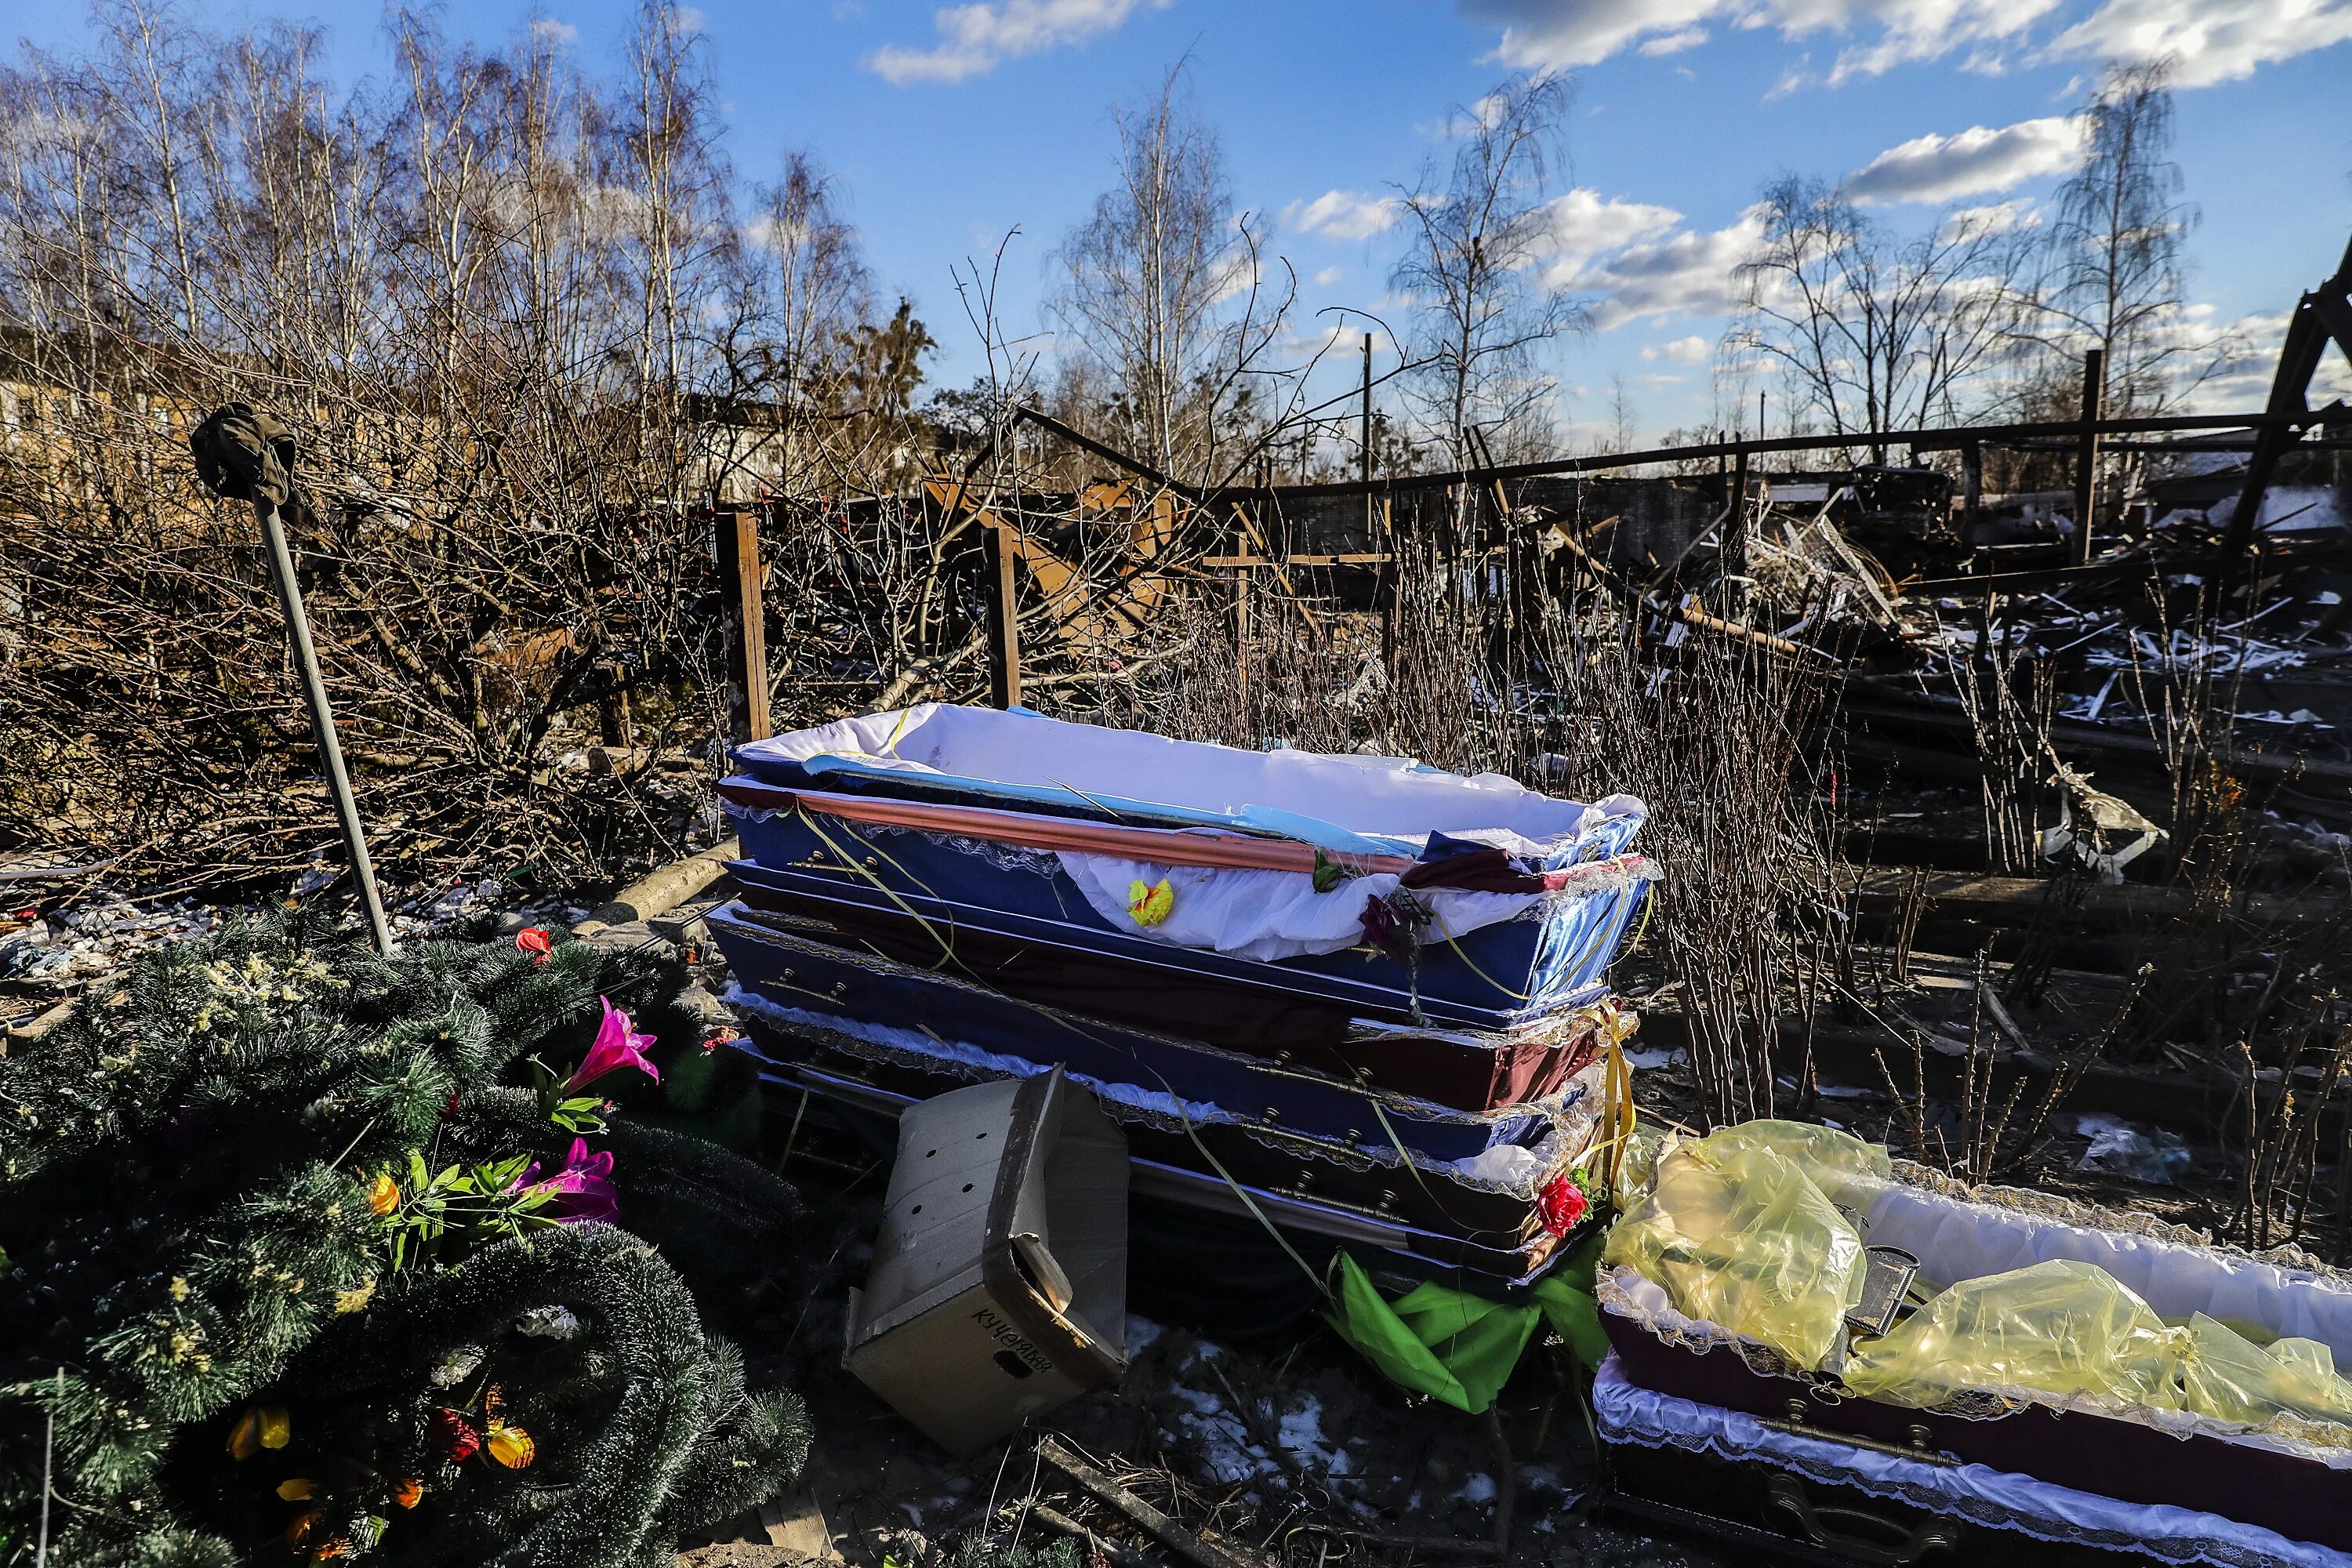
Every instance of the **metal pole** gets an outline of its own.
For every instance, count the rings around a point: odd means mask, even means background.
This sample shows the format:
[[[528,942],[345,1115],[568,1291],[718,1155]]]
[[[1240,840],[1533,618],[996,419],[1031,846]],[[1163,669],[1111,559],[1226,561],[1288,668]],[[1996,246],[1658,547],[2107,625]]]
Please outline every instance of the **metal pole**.
[[[257,493],[253,502],[256,518],[269,550],[274,581],[289,627],[297,668],[301,678],[310,718],[374,943],[379,952],[389,956],[394,949],[356,803],[343,761],[282,521],[275,504]]]
[[[2100,419],[2103,398],[2104,349],[2093,348],[2085,351],[2081,397],[2083,429],[2077,445],[2074,498],[2076,530],[2074,558],[2078,564],[2088,563],[2091,553],[2093,514],[2097,497],[2098,434],[2095,423]]]
[[[1361,481],[1365,487],[1365,513],[1368,547],[1376,548],[1376,532],[1372,526],[1374,499],[1370,489],[1373,475],[1372,433],[1372,334],[1368,331],[1362,337],[1362,379],[1360,423],[1360,469]]]

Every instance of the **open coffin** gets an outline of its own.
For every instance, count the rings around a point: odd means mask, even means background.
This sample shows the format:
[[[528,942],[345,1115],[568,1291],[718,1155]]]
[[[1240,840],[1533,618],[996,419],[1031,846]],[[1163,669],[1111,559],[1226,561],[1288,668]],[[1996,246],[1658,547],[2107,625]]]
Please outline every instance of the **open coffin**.
[[[1658,1210],[1635,1205],[1621,1218],[1597,1285],[1605,1327],[1630,1384],[1715,1410],[1744,1413],[1804,1434],[1860,1440],[1942,1465],[1980,1466],[2124,1503],[2219,1516],[2293,1541],[2352,1552],[2352,1426],[2324,1418],[2321,1402],[2352,1400],[2352,1384],[2326,1394],[2335,1353],[2352,1350],[2352,1288],[2341,1279],[2209,1246],[2178,1227],[2105,1218],[2055,1199],[1990,1189],[1964,1196],[1927,1172],[1851,1166],[1819,1176],[1862,1245],[1908,1253],[1933,1290],[1920,1310],[1879,1339],[1837,1322],[1827,1339],[1807,1279],[1841,1243],[1811,1244],[1777,1196],[1764,1209],[1733,1207],[1738,1230],[1682,1236],[1660,1248],[1637,1244]],[[2315,1391],[2299,1409],[2263,1407],[2261,1392],[2294,1386]],[[1737,1332],[1706,1314],[1739,1317],[1754,1332]],[[1765,1229],[1780,1229],[1788,1245],[1752,1246]],[[2107,1305],[2105,1319],[2075,1304]]]
[[[1268,983],[1374,1016],[1438,1016],[1485,1027],[1590,998],[1644,893],[1648,868],[1627,849],[1644,816],[1641,803],[1618,795],[1591,805],[1545,797],[1497,774],[1467,778],[1392,759],[1251,752],[1013,713],[932,704],[819,727],[739,749],[741,773],[719,786],[752,860],[793,891],[815,893],[827,882],[885,906],[920,897],[965,920],[987,916],[1052,922],[1056,938],[1083,947],[1160,946],[1181,963],[1248,966]],[[1138,908],[1135,894],[1157,888],[1161,900]]]

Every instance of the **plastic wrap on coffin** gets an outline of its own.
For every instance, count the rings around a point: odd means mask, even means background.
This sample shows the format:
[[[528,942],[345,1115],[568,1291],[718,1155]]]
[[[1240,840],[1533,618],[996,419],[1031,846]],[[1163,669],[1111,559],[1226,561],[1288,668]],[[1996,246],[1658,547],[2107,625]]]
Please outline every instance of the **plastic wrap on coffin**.
[[[1552,1130],[1549,1111],[1530,1104],[1473,1113],[1372,1089],[1347,1080],[1001,994],[972,981],[809,940],[804,931],[778,927],[775,917],[741,917],[723,908],[708,916],[713,934],[728,953],[739,987],[770,1005],[801,1013],[910,1031],[1004,1058],[1048,1058],[1087,1079],[1160,1087],[1188,1100],[1210,1101],[1239,1118],[1353,1144],[1397,1142],[1438,1161],[1468,1160],[1496,1145],[1532,1142]]]
[[[949,928],[904,912],[752,887],[740,905],[744,921],[985,985],[1010,997],[1166,1037],[1187,1038],[1288,1068],[1306,1068],[1467,1111],[1485,1111],[1549,1097],[1601,1050],[1607,1023],[1629,1033],[1636,1022],[1631,1014],[1602,1013],[1607,999],[1496,1031],[1352,1020],[1341,1008],[1263,986],[1230,984],[1167,965],[1138,963],[960,925]]]
[[[1603,1325],[1632,1383],[1664,1394],[1775,1420],[1801,1406],[1807,1425],[1848,1436],[1907,1447],[1919,1428],[1928,1447],[1960,1459],[2128,1503],[2184,1506],[2340,1552],[2352,1552],[2352,1447],[2326,1447],[2172,1412],[2110,1414],[2080,1403],[1973,1397],[1924,1409],[1855,1397],[1827,1379],[1793,1370],[1775,1352],[1673,1314],[1663,1291],[1627,1270],[1600,1281]],[[2201,1310],[2259,1323],[2263,1310],[2283,1319],[2268,1327],[2335,1342],[2352,1317],[2352,1293],[2304,1275],[2184,1242],[2071,1224],[1956,1198],[1896,1181],[1869,1201],[1864,1237],[1912,1251],[1930,1277],[1971,1279],[2059,1257],[2108,1268],[2170,1321]]]

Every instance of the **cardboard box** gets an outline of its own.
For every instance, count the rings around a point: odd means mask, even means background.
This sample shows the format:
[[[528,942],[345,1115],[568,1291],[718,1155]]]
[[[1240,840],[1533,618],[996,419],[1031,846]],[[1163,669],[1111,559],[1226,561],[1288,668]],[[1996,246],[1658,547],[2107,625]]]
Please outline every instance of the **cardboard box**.
[[[898,1150],[873,1268],[864,1290],[852,1292],[845,1360],[850,1371],[940,1446],[960,1456],[976,1451],[1085,1391],[1117,1381],[1125,1372],[1128,1160],[1125,1136],[1091,1097],[1057,1070],[1036,1078],[980,1084],[908,1107],[899,1119]]]

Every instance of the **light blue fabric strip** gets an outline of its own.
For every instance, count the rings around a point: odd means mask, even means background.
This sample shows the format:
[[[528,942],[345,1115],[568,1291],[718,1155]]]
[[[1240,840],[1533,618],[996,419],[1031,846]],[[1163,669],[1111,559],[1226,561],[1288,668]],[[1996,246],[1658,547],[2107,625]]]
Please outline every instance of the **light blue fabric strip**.
[[[890,782],[904,787],[911,779],[926,785],[1010,801],[1060,805],[1093,803],[1118,816],[1157,824],[1215,828],[1290,839],[1336,853],[1417,857],[1422,847],[1407,839],[1356,833],[1301,814],[1254,806],[1235,811],[1215,811],[1089,792],[1083,794],[1065,786],[1027,784],[879,766],[827,752],[806,759],[800,766],[813,776],[841,775]]]

